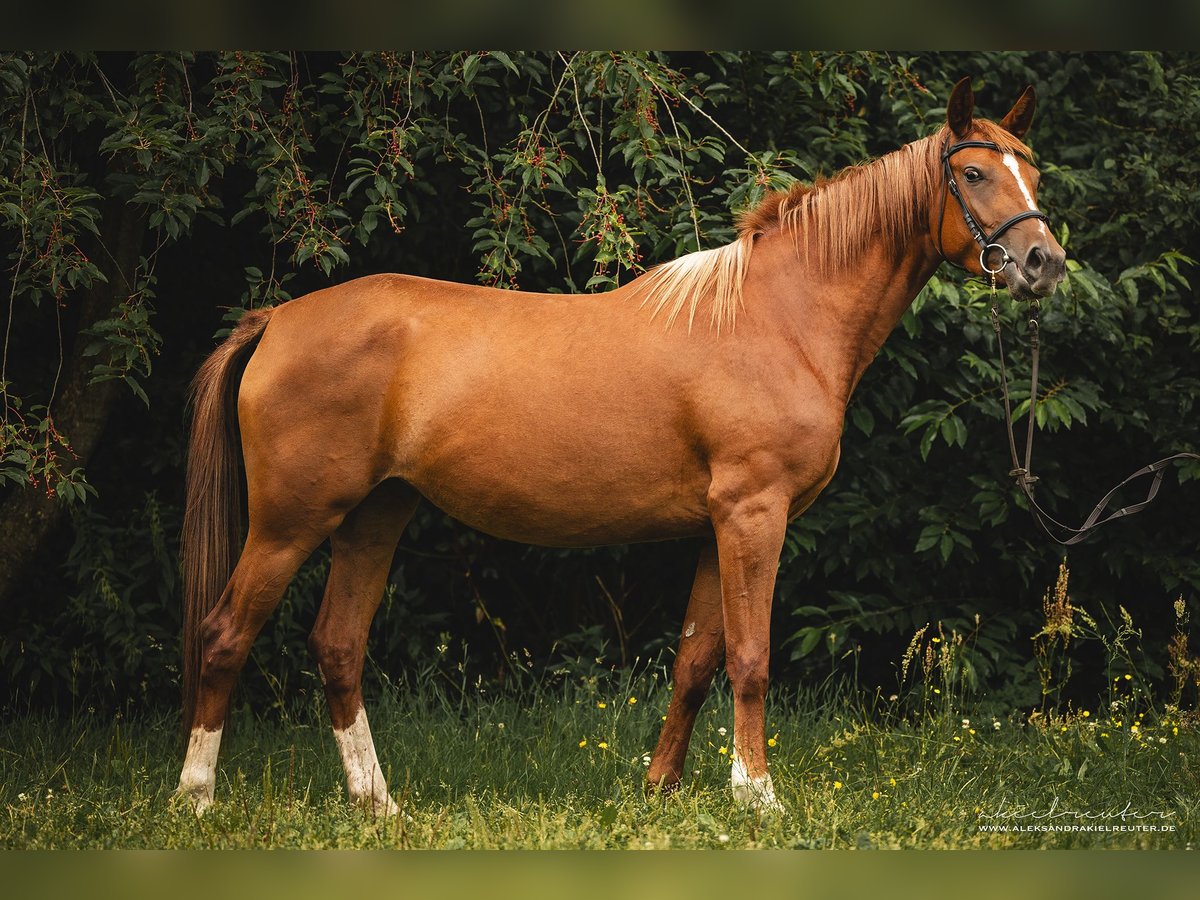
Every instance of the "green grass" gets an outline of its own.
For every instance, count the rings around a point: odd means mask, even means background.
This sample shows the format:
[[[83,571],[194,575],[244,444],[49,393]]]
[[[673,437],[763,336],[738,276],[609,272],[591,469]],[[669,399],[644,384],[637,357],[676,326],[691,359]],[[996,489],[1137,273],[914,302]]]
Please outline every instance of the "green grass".
[[[1146,711],[1141,720],[1131,702],[1062,719],[976,718],[964,727],[962,713],[947,706],[933,713],[901,715],[883,700],[868,709],[846,698],[773,693],[768,733],[777,737],[770,764],[787,815],[766,820],[732,807],[727,788],[733,714],[727,692],[717,690],[698,719],[684,789],[670,799],[644,798],[640,783],[669,697],[659,676],[619,683],[580,678],[503,697],[443,691],[430,682],[414,692],[391,692],[371,706],[372,725],[383,764],[405,816],[381,822],[347,806],[335,744],[318,713],[283,722],[239,713],[221,753],[215,805],[201,821],[171,799],[180,761],[179,733],[174,719],[18,716],[0,724],[0,847],[269,847],[598,848],[1183,847],[1196,842],[1200,743],[1194,726]],[[1055,825],[1079,822],[1065,813],[1091,813],[1099,826],[1120,827],[1119,813],[1162,813],[1141,822],[1175,826],[1175,832],[982,832],[980,813],[1059,813]]]

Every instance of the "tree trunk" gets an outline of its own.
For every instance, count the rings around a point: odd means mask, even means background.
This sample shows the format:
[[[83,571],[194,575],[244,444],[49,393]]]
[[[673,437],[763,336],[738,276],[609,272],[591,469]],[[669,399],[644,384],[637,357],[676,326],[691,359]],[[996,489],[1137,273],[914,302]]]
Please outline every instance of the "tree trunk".
[[[68,439],[80,465],[85,467],[97,446],[121,386],[117,380],[89,384],[96,358],[83,356],[88,342],[83,332],[113,314],[113,310],[131,294],[147,228],[144,213],[136,207],[115,201],[104,216],[103,247],[93,256],[108,282],[97,282],[83,292],[77,330],[51,412],[57,429]],[[20,578],[42,545],[64,519],[64,507],[58,500],[47,497],[44,491],[26,487],[13,492],[0,506],[0,609],[5,608],[20,589]]]

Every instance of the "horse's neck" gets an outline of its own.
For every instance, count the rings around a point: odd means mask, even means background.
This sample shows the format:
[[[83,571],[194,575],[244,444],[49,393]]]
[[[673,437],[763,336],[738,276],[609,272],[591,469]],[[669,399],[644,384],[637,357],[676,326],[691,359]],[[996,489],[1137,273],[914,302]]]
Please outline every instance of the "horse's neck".
[[[770,245],[776,287],[771,293],[782,314],[782,326],[792,332],[787,337],[801,348],[804,364],[822,369],[817,375],[845,403],[864,372],[941,261],[930,239],[916,234],[905,248],[886,247],[881,236],[868,243],[858,260],[841,273],[824,273],[805,263],[803,247],[798,254],[790,236],[776,234],[767,246],[756,248],[756,254]]]

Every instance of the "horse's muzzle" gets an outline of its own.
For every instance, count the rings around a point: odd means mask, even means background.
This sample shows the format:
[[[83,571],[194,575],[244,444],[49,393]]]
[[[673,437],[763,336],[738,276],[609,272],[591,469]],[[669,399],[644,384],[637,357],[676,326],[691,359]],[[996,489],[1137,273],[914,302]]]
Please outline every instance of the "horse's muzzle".
[[[1046,297],[1053,293],[1065,275],[1065,252],[1055,244],[1053,248],[1044,243],[1039,242],[1030,247],[1020,268],[1020,274],[1024,280],[1030,293],[1038,297]]]

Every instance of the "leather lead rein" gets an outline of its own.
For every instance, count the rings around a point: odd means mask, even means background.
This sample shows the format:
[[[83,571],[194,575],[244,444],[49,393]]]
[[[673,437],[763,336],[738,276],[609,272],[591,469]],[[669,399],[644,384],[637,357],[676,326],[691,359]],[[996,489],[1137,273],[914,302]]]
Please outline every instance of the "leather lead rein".
[[[1030,471],[1037,399],[1040,346],[1039,316],[1041,304],[1036,299],[1030,302],[1030,318],[1031,386],[1024,463],[1019,462],[1013,423],[999,313],[995,305],[991,309],[991,320],[997,341],[1006,430],[1013,469],[1009,473],[1028,501],[1035,519],[1049,537],[1064,546],[1078,543],[1099,527],[1117,519],[1140,512],[1152,503],[1158,492],[1168,464],[1179,459],[1200,459],[1200,454],[1185,452],[1177,453],[1144,466],[1120,482],[1103,496],[1079,528],[1070,527],[1050,516],[1033,498],[1033,484],[1039,479]],[[1113,496],[1128,483],[1151,473],[1154,477],[1144,500],[1121,508],[1101,518]],[[1068,534],[1065,539],[1055,534],[1050,525]]]

